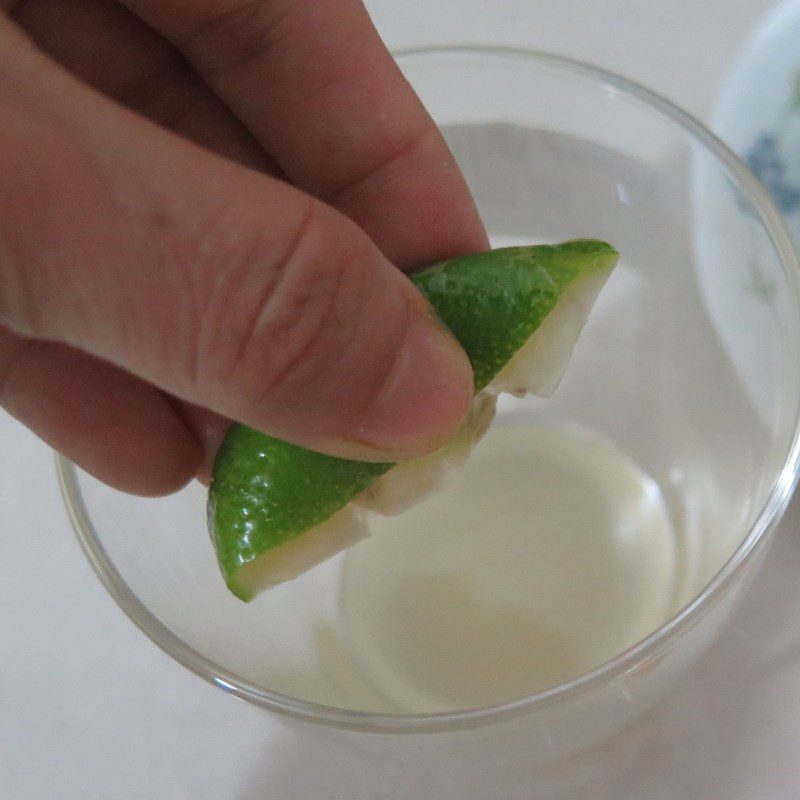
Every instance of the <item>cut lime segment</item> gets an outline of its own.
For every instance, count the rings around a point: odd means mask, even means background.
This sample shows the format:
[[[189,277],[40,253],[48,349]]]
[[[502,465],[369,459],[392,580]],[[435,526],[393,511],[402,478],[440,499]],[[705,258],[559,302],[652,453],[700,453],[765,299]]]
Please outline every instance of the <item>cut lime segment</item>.
[[[297,537],[321,526],[389,468],[390,464],[361,462],[324,455],[269,436],[242,425],[233,425],[216,456],[209,493],[208,515],[210,531],[221,570],[231,591],[243,600],[250,600],[258,590],[296,575],[350,543],[340,531],[334,539],[343,545],[324,554],[317,535],[297,552],[283,549]],[[274,563],[269,558],[261,570],[255,570],[255,564],[264,553],[279,555]],[[251,565],[242,579],[245,565]]]
[[[242,425],[233,425],[216,457],[209,494],[208,519],[221,570],[232,593],[246,601],[266,587],[294,577],[363,537],[367,532],[356,506],[393,514],[419,501],[437,487],[445,473],[465,460],[491,420],[497,392],[546,393],[557,385],[595,298],[617,261],[617,252],[604,242],[581,240],[554,246],[513,247],[462,257],[429,267],[410,277],[463,346],[473,367],[477,395],[471,414],[454,438],[434,453],[398,465],[352,461],[321,454],[266,435]]]
[[[452,331],[468,355],[473,368],[476,393],[485,388],[506,365],[555,307],[569,286],[579,278],[598,275],[601,286],[616,264],[618,253],[608,244],[593,240],[576,240],[555,246],[510,247],[454,259],[424,269],[411,276],[413,282],[426,296],[444,324]],[[552,364],[560,376],[572,351],[571,347],[552,354]],[[589,291],[588,313],[597,294]]]
[[[234,593],[243,600],[250,600],[258,593],[269,587],[292,579],[370,535],[364,512],[346,505],[320,524],[310,529],[301,536],[296,536],[269,550],[269,557],[257,558],[243,565],[235,574],[235,579],[229,585]]]
[[[578,339],[599,294],[611,272],[611,268],[595,270],[578,276],[568,285],[552,310],[486,388],[495,394],[506,393],[521,397],[527,394],[548,398],[553,394],[561,380]]]

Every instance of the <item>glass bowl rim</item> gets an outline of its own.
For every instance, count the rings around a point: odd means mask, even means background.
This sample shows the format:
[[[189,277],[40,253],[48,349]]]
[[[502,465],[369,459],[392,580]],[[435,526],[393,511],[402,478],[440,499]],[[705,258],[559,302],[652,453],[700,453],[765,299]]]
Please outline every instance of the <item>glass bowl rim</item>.
[[[75,466],[61,454],[56,453],[56,471],[67,513],[83,551],[102,584],[133,623],[168,655],[203,679],[244,700],[278,713],[324,725],[373,733],[430,733],[491,724],[507,717],[528,714],[612,680],[658,654],[672,640],[691,626],[721,597],[724,589],[776,526],[792,494],[800,467],[800,419],[795,418],[794,433],[786,458],[767,499],[742,543],[704,589],[674,616],[634,646],[592,670],[573,679],[530,696],[487,707],[429,714],[392,714],[355,711],[314,703],[265,689],[234,674],[202,655],[167,628],[137,597],[111,562],[92,524],[81,495]],[[791,235],[767,192],[738,156],[698,120],[659,94],[613,72],[564,56],[528,49],[476,44],[426,46],[395,51],[393,55],[400,60],[423,56],[455,56],[521,61],[597,81],[667,118],[720,162],[751,204],[778,255],[787,278],[794,289],[795,303],[800,317],[800,265]]]

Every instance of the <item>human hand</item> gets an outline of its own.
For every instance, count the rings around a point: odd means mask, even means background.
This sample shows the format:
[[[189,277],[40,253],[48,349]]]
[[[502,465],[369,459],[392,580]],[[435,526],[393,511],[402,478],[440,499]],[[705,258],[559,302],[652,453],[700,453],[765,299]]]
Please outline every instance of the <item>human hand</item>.
[[[308,447],[346,457],[385,460],[421,454],[450,437],[466,412],[471,395],[471,372],[462,350],[432,319],[426,304],[400,270],[487,246],[486,238],[465,184],[442,138],[380,41],[360,1],[347,0],[0,0],[0,111],[0,404],[52,445],[102,480],[128,491],[153,495],[175,490],[196,474],[205,475],[230,418]]]

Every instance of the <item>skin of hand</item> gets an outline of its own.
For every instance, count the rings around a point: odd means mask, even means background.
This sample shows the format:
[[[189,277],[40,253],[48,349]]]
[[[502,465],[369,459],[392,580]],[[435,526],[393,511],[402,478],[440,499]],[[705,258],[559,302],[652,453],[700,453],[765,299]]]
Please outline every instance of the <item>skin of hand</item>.
[[[429,451],[452,435],[469,408],[472,372],[463,353],[401,271],[488,246],[470,194],[444,140],[382,44],[361,2],[340,0],[0,0],[0,405],[89,472],[117,488],[149,496],[173,492],[194,476],[205,477],[230,419],[329,454],[368,460],[393,460]]]

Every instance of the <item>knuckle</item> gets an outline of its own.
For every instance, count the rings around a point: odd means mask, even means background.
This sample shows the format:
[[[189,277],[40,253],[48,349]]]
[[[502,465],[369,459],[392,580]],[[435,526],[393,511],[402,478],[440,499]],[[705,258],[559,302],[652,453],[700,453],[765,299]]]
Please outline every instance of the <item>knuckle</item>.
[[[305,223],[306,233],[296,241],[278,265],[268,294],[254,310],[253,323],[247,330],[244,347],[251,359],[265,361],[257,394],[262,397],[293,381],[310,384],[323,368],[325,360],[342,345],[350,323],[347,294],[355,282],[353,278],[361,259],[357,253],[332,252],[311,232],[314,223]]]
[[[282,16],[270,3],[259,0],[237,0],[226,5],[223,11],[203,16],[180,38],[179,46],[200,68],[208,80],[240,72],[256,62],[281,39],[283,15],[289,16],[295,4],[289,3]]]
[[[19,259],[15,258],[10,248],[0,239],[0,323],[16,333],[32,337],[41,337],[47,334],[47,321],[49,317],[45,308],[47,304],[41,288],[37,288],[29,273],[37,271],[27,270]]]
[[[212,375],[216,385],[234,384],[248,401],[265,400],[286,384],[310,385],[324,368],[328,355],[345,345],[353,327],[355,288],[363,284],[365,276],[359,273],[370,260],[369,248],[355,236],[349,238],[341,228],[332,228],[323,218],[327,211],[318,201],[310,200],[300,213],[291,236],[279,247],[273,235],[256,236],[247,247],[239,250],[240,264],[228,272],[218,289],[214,300],[206,304],[201,327],[201,353],[196,359],[198,375]]]

